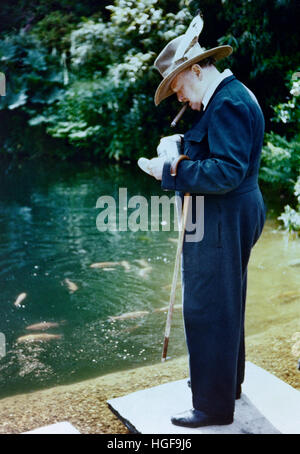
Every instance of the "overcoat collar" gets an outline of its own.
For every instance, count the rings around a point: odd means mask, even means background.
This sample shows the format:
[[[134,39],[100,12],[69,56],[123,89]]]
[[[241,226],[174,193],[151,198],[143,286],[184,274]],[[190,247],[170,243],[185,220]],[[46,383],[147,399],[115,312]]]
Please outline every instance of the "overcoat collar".
[[[184,137],[187,138],[189,137],[189,132],[193,130],[195,126],[199,123],[200,120],[205,114],[209,109],[208,108],[210,104],[218,92],[225,86],[237,78],[233,75],[230,75],[221,81],[221,82],[217,87],[214,92],[207,104],[206,107],[205,111],[202,110],[196,114],[195,120],[192,125],[191,129],[185,133]]]
[[[217,87],[214,92],[207,104],[205,110],[206,111],[208,106],[212,100],[215,96],[218,91],[219,91],[226,85],[233,80],[237,78],[232,74],[221,81],[221,82]]]

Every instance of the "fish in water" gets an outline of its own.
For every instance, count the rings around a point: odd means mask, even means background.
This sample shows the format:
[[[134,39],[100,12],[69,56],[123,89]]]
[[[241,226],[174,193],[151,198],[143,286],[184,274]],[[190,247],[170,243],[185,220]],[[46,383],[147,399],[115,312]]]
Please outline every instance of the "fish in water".
[[[17,307],[20,307],[21,306],[21,302],[26,298],[27,294],[26,293],[23,293],[19,294],[15,302],[14,301],[14,305]]]
[[[78,290],[78,286],[73,282],[67,278],[64,281],[64,282],[67,286],[68,288],[72,293]]]
[[[166,307],[159,308],[154,310],[154,312],[167,312],[169,310],[169,306],[164,306]],[[181,309],[182,307],[182,305],[180,304],[175,304],[174,306],[173,304],[173,308],[174,310],[178,309]]]
[[[125,271],[127,272],[130,271],[131,268],[129,262],[125,260],[124,260],[120,262],[121,263],[119,264],[123,266]]]
[[[107,268],[115,266],[121,264],[118,262],[112,262],[106,261],[108,262],[100,262],[94,263],[89,266],[92,268]]]
[[[118,332],[123,333],[129,333],[135,330],[141,326],[139,325],[135,325],[121,330]]]
[[[58,327],[59,325],[59,323],[53,322],[45,322],[45,321],[43,322],[34,324],[26,327],[26,330],[40,331],[38,330],[44,331],[49,329]]]
[[[141,277],[147,277],[150,272],[151,272],[152,268],[149,264],[145,259],[135,259],[134,261],[138,263],[138,264],[143,267],[138,271],[138,275]]]
[[[151,271],[152,269],[152,267],[148,266],[150,267],[140,269],[138,273],[138,275],[144,278],[145,276],[146,278]]]
[[[149,267],[149,263],[144,259],[135,259],[134,261],[138,263],[140,264],[138,265],[142,265],[141,266],[146,268]]]
[[[19,343],[24,342],[28,342],[47,341],[56,339],[60,339],[62,336],[59,334],[52,334],[42,333],[38,333],[36,334],[31,334],[22,336],[17,339],[18,344]]]
[[[125,260],[123,260],[119,262],[97,262],[90,265],[91,268],[99,268],[104,270],[105,271],[112,270],[116,269],[114,267],[118,265],[122,265],[126,272],[130,271],[130,267],[131,269],[129,262]]]
[[[134,312],[131,312],[125,313],[121,315],[117,316],[110,316],[109,319],[111,321],[120,320],[133,319],[145,316],[145,315],[149,314],[149,311],[138,311]]]

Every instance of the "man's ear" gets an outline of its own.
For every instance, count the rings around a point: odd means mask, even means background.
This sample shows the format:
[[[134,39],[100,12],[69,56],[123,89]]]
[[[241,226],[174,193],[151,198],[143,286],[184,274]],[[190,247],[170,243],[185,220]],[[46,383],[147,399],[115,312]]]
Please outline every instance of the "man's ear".
[[[191,68],[192,72],[194,72],[200,79],[201,80],[203,76],[203,71],[200,65],[196,64],[193,64]]]

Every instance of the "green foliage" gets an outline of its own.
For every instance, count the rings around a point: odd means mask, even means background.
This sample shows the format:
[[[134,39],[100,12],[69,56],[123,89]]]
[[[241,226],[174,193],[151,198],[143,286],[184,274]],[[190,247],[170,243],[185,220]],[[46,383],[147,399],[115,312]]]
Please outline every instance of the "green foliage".
[[[286,84],[289,90],[290,98],[284,103],[280,103],[274,107],[275,117],[272,118],[273,121],[279,123],[281,122],[286,125],[286,128],[290,136],[293,136],[299,132],[300,109],[300,105],[299,101],[300,97],[300,73],[292,73],[290,71],[287,75],[288,83]]]
[[[293,137],[289,140],[285,137],[281,137],[273,132],[265,135],[265,140],[266,144],[263,149],[262,154],[262,158],[260,172],[260,176],[263,181],[288,190],[291,195],[300,169],[300,141],[299,128],[300,108],[299,104],[300,84],[296,73],[288,72],[287,76],[289,81],[288,84],[291,99],[288,99],[286,103],[280,103],[273,108],[276,115],[272,120],[277,123],[283,123],[286,130],[289,125],[289,135]]]
[[[1,68],[6,77],[6,96],[1,98],[0,105],[0,110],[6,109],[13,110],[20,108],[24,111],[35,112],[41,105],[48,105],[63,97],[64,93],[63,86],[63,72],[56,54],[49,55],[46,50],[42,48],[38,40],[32,36],[21,32],[17,35],[13,35],[0,40],[0,54]]]
[[[7,96],[0,99],[0,108],[11,114],[18,112],[26,114],[31,128],[44,128],[50,136],[72,145],[67,153],[79,155],[82,151],[85,157],[102,155],[114,159],[130,158],[135,159],[142,155],[153,156],[155,146],[161,135],[170,133],[169,125],[179,106],[174,96],[157,108],[153,104],[153,95],[162,78],[153,67],[154,59],[169,40],[183,33],[199,6],[197,0],[107,0],[102,2],[65,0],[42,0],[32,1],[16,0],[15,19],[8,16],[11,5],[7,0],[3,0],[0,18],[22,31],[3,36],[0,45],[1,70],[7,77]],[[234,49],[233,55],[219,64],[219,69],[229,66],[238,77],[255,92],[266,116],[267,130],[270,130],[270,120],[275,111],[276,119],[272,124],[273,133],[267,137],[267,143],[264,148],[261,177],[264,181],[282,187],[291,193],[296,177],[299,149],[295,136],[299,117],[299,109],[297,96],[298,84],[284,86],[299,60],[298,35],[295,2],[288,0],[231,1],[227,0],[202,0],[200,5],[206,23],[199,39],[202,46],[211,47],[221,44],[231,44]],[[189,124],[188,111],[179,124],[183,132]]]
[[[272,121],[290,126],[289,130],[290,134],[294,134],[291,140],[273,133],[265,135],[267,143],[262,152],[262,164],[260,170],[260,176],[263,181],[272,184],[272,190],[281,189],[286,189],[291,196],[295,195],[298,203],[295,209],[288,205],[284,206],[284,212],[277,218],[283,222],[284,226],[287,230],[300,233],[300,145],[299,122],[300,113],[299,102],[300,90],[299,73],[288,73],[290,93],[292,98],[288,99],[286,103],[280,103],[273,108],[276,114]]]
[[[295,71],[300,59],[298,13],[298,2],[291,0],[260,0],[256,1],[246,0],[222,0],[222,7],[218,8],[218,16],[222,17],[223,28],[225,23],[225,30],[223,36],[218,40],[219,44],[230,44],[234,49],[231,59],[233,72],[238,75],[241,80],[254,91],[266,115],[267,131],[272,127],[269,121],[273,113],[270,106],[275,105],[288,94],[284,86],[284,78],[288,71]],[[280,128],[277,132],[281,132]]]
[[[178,1],[179,13],[166,13],[168,1],[148,0],[115,0],[114,4],[107,7],[111,14],[110,21],[104,22],[100,17],[98,21],[89,20],[82,23],[71,35],[71,59],[74,69],[78,70],[83,67],[92,74],[95,69],[101,70],[105,76],[111,65],[124,63],[135,55],[148,54],[150,51],[153,56],[166,42],[184,32],[192,17],[187,8],[181,8],[181,2]]]
[[[56,12],[74,17],[76,22],[80,22],[83,16],[87,16],[103,14],[105,15],[105,7],[112,2],[109,0],[94,1],[96,0],[39,0],[1,0],[0,17],[1,30],[0,35],[4,34],[17,33],[21,30],[28,32],[40,21],[47,18],[51,13]]]
[[[290,193],[292,193],[298,174],[300,166],[300,143],[299,138],[295,137],[295,140],[289,141],[285,138],[273,133],[265,135],[266,144],[263,148],[261,161],[260,174],[261,181],[271,184],[279,190],[281,189],[285,189]]]
[[[158,139],[161,131],[157,125],[157,111],[154,106],[153,95],[160,80],[159,74],[153,70],[152,65],[156,55],[152,48],[161,49],[169,39],[183,32],[192,17],[186,8],[177,13],[164,13],[161,7],[162,2],[158,4],[157,0],[138,0],[134,2],[125,0],[117,0],[114,5],[109,7],[111,14],[111,20],[105,24],[101,19],[84,21],[71,35],[70,59],[72,71],[76,78],[67,88],[64,97],[44,112],[31,120],[31,125],[36,125],[43,122],[47,124],[47,132],[53,136],[67,139],[75,148],[92,148],[94,154],[100,153],[114,159],[153,154],[153,149],[148,146]],[[158,43],[154,48],[153,42]]]
[[[296,196],[298,204],[297,203],[297,208],[296,210],[290,207],[290,205],[286,205],[284,208],[284,212],[277,218],[282,221],[286,230],[290,232],[297,232],[298,235],[300,235],[300,175],[299,175],[296,183],[294,189],[294,195]]]
[[[43,46],[51,51],[53,48],[57,49],[60,53],[68,51],[70,46],[69,36],[78,21],[74,14],[72,12],[67,14],[60,11],[51,12],[41,20],[32,28],[31,33],[38,38],[38,39]]]

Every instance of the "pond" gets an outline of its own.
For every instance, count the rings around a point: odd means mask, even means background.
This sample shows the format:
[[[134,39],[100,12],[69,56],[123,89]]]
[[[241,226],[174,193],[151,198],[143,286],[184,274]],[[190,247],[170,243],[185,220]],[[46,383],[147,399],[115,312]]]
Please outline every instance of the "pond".
[[[171,231],[167,230],[170,224],[164,225],[161,216],[156,220],[160,230],[136,231],[99,231],[96,222],[101,209],[96,208],[98,197],[112,196],[116,202],[116,221],[122,211],[129,214],[135,211],[119,201],[119,188],[126,188],[128,201],[132,196],[143,196],[149,201],[151,195],[174,195],[160,189],[160,184],[131,164],[123,165],[52,163],[47,164],[28,161],[14,169],[1,168],[0,235],[0,309],[0,331],[5,337],[6,355],[0,359],[0,397],[31,391],[60,384],[72,383],[111,372],[123,370],[160,361],[166,317],[164,309],[168,304],[176,251],[176,239],[178,235],[171,216]],[[261,332],[278,317],[285,316],[278,300],[299,298],[299,267],[294,266],[300,255],[300,242],[291,240],[278,229],[275,219],[268,219],[262,236],[253,250],[249,266],[246,334]],[[172,359],[186,353],[181,310],[181,287],[178,283],[168,354]],[[48,339],[41,342],[22,342],[21,337],[40,333]],[[111,319],[125,313],[141,311],[136,318]],[[29,327],[44,322],[51,324],[46,331],[45,326]],[[27,296],[18,304],[14,304],[21,293]],[[115,262],[104,265],[91,265],[100,262]]]

